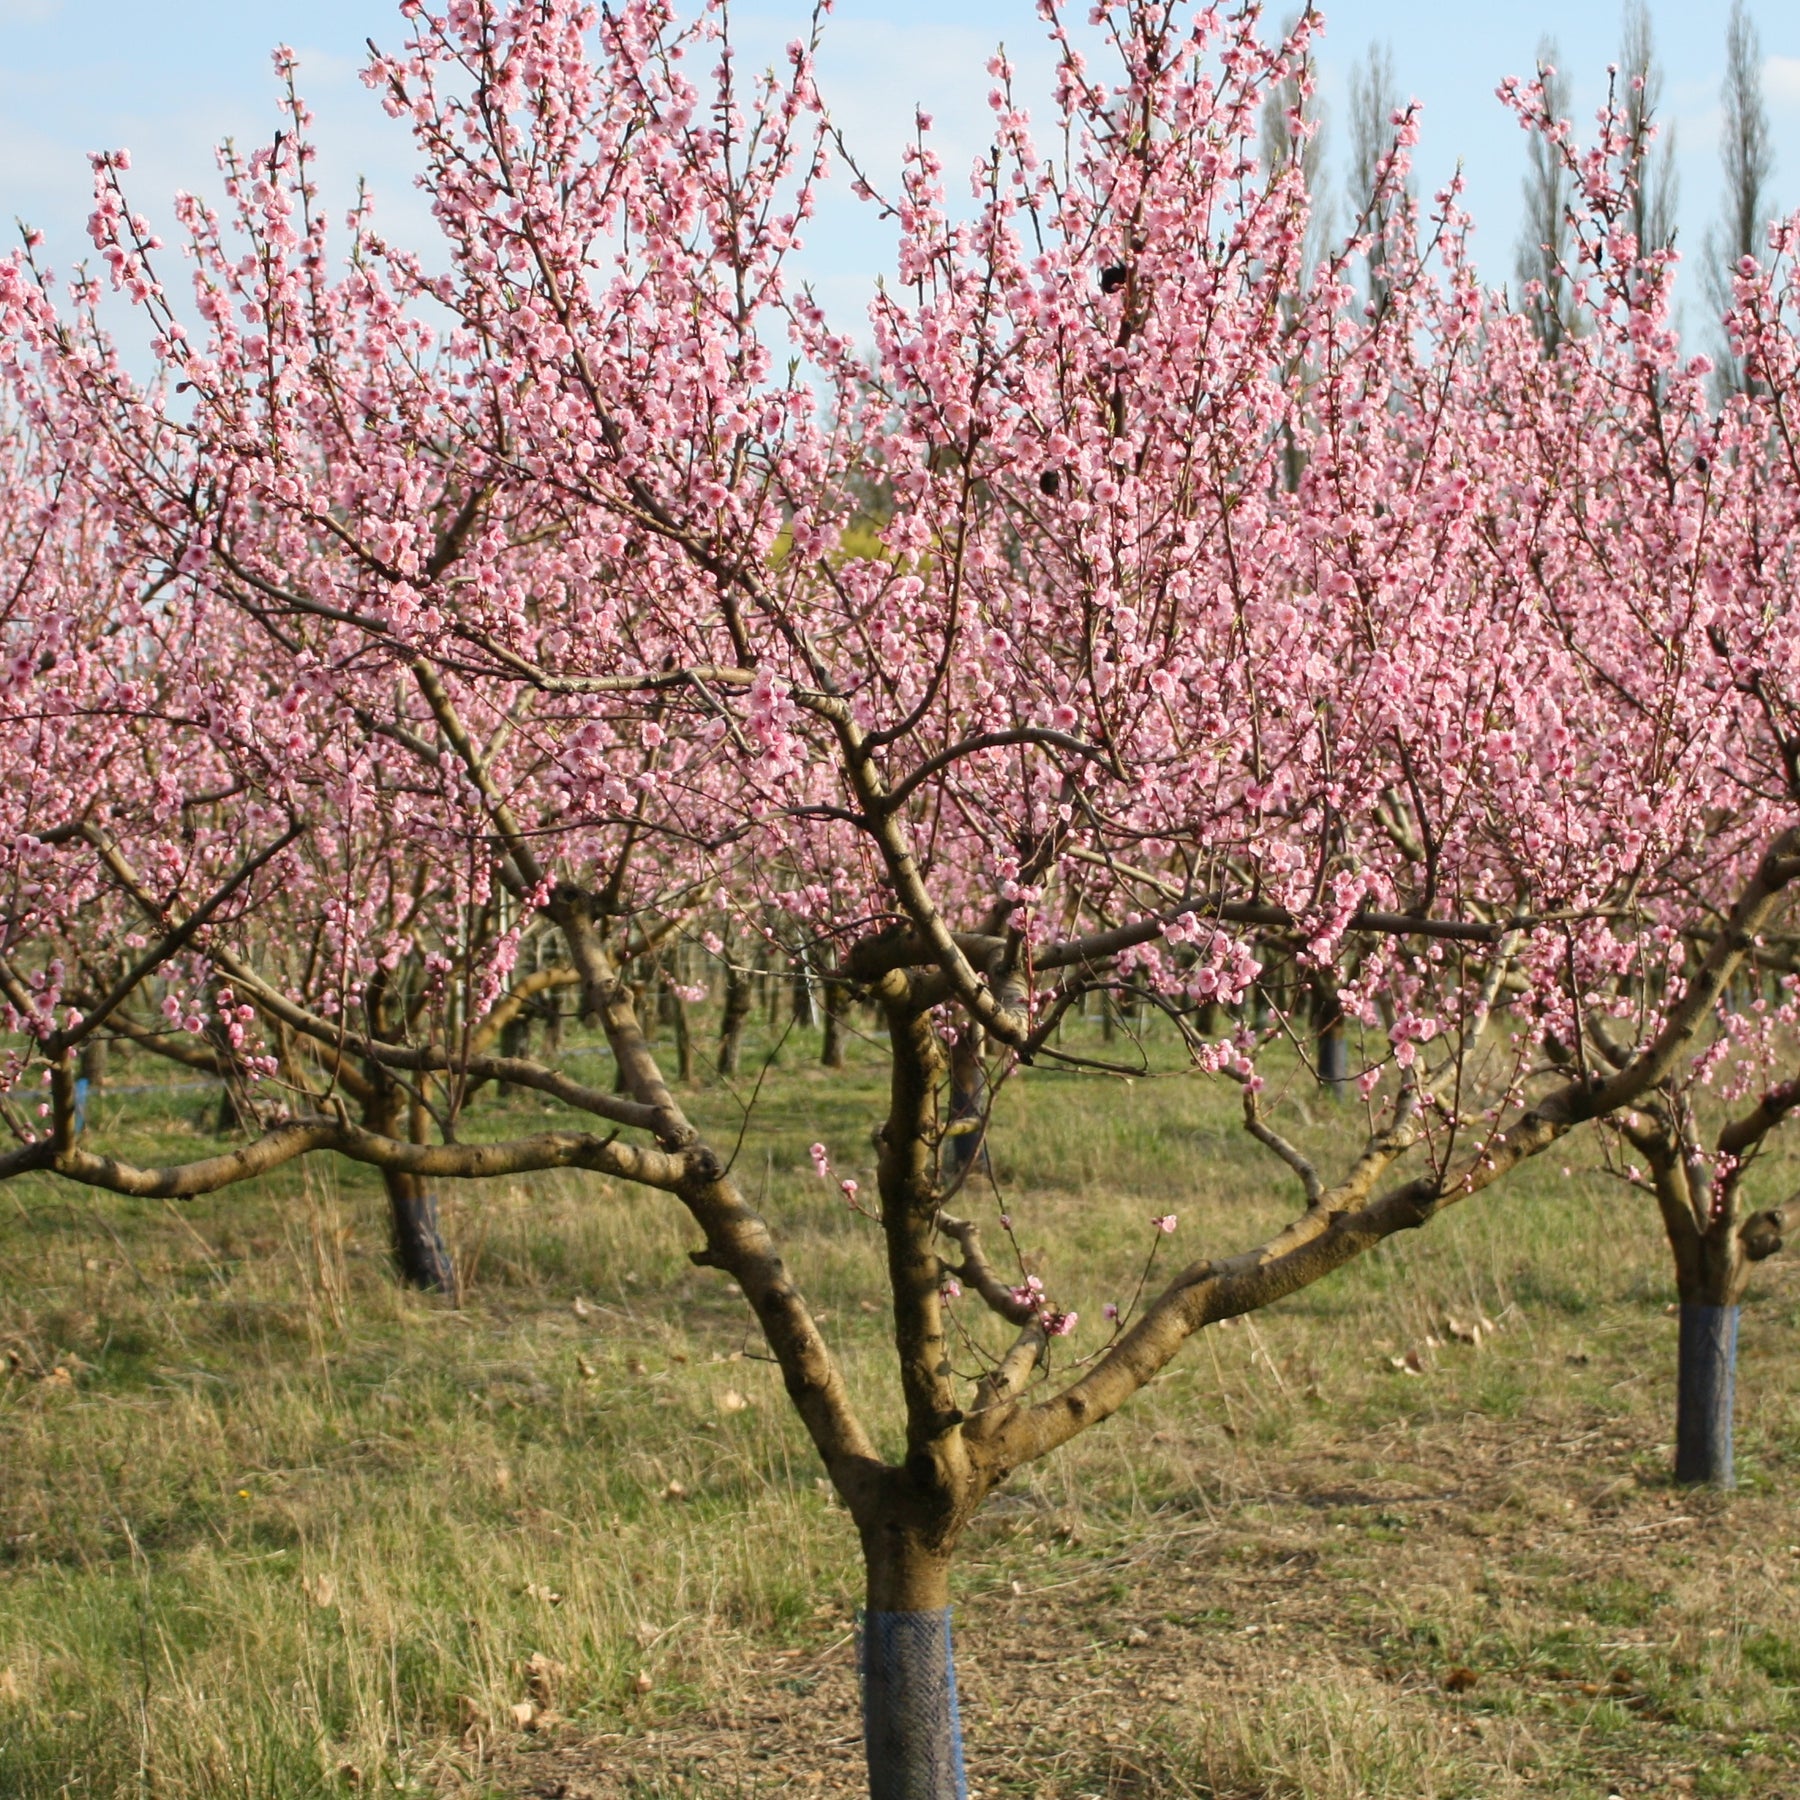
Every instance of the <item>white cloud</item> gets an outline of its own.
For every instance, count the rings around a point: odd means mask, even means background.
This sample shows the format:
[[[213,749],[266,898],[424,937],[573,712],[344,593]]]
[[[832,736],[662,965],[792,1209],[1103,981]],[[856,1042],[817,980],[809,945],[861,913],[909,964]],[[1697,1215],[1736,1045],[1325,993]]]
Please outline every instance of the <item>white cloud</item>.
[[[1765,90],[1771,103],[1781,109],[1800,108],[1800,56],[1772,55],[1765,60],[1763,72]]]

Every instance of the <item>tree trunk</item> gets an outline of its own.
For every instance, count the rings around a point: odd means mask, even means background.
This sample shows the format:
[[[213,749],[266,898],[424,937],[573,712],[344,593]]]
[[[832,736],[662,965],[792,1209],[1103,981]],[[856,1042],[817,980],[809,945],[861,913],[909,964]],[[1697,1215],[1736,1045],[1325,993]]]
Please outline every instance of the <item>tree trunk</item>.
[[[523,1058],[529,1053],[530,1018],[528,1013],[522,1011],[519,1015],[508,1021],[500,1032],[499,1051],[502,1056],[510,1058]],[[509,1084],[503,1081],[496,1083],[496,1096],[502,1098],[507,1097],[511,1091]]]
[[[404,1284],[422,1291],[441,1294],[453,1301],[459,1296],[455,1265],[441,1232],[436,1196],[422,1178],[401,1172],[384,1171],[384,1183],[389,1201],[392,1245],[397,1270]]]
[[[1733,1417],[1739,1306],[1684,1303],[1680,1307],[1675,1480],[1679,1483],[1729,1489],[1735,1485],[1733,1458]]]
[[[1347,1039],[1340,1023],[1320,1036],[1318,1048],[1320,1085],[1328,1091],[1333,1099],[1343,1099],[1348,1089],[1348,1052]]]
[[[75,1088],[75,1129],[78,1134],[86,1128],[88,1108],[103,1092],[106,1082],[108,1042],[107,1038],[96,1036],[88,1039],[81,1051]]]
[[[825,984],[823,998],[823,1023],[820,1058],[821,1066],[830,1069],[843,1069],[846,1064],[847,1021],[851,1002],[849,991],[841,981],[832,980]]]
[[[890,1536],[877,1532],[865,1535],[868,1570],[867,1603],[859,1630],[859,1667],[862,1689],[864,1735],[871,1800],[968,1800],[954,1662],[948,1560],[925,1551],[898,1532]]]
[[[819,1021],[813,974],[809,958],[803,953],[794,958],[791,967],[791,1012],[795,1026],[807,1030],[816,1029]]]
[[[1751,1266],[1739,1236],[1734,1207],[1726,1205],[1701,1230],[1679,1208],[1665,1206],[1665,1219],[1675,1260],[1680,1307],[1679,1328],[1675,1477],[1677,1483],[1729,1489],[1735,1485],[1733,1458],[1733,1413],[1740,1300]]]
[[[391,1245],[397,1272],[404,1284],[425,1292],[441,1294],[454,1303],[460,1298],[454,1260],[441,1233],[436,1195],[424,1178],[395,1170],[382,1171],[389,1208]],[[407,1096],[390,1081],[381,1083],[363,1109],[366,1128],[387,1137],[423,1141],[419,1111],[408,1121]]]
[[[753,1008],[754,1000],[748,972],[733,961],[727,961],[725,991],[718,1056],[718,1071],[721,1076],[730,1077],[738,1073],[744,1029]]]
[[[673,1002],[673,1026],[678,1062],[678,1078],[684,1085],[694,1081],[694,1057],[691,1020],[686,1002],[669,986],[664,989],[670,994]]]
[[[1316,1032],[1318,1082],[1333,1099],[1341,1100],[1346,1097],[1349,1085],[1348,1040],[1344,1015],[1337,994],[1329,988],[1321,986],[1315,990],[1314,1016]]]
[[[949,1128],[944,1137],[943,1175],[947,1183],[960,1182],[977,1162],[984,1171],[988,1168],[986,1133],[989,1092],[984,1054],[985,1034],[979,1025],[966,1021],[959,1029],[950,1054]]]
[[[222,1086],[214,1120],[214,1135],[224,1137],[256,1129],[258,1121],[242,1106],[239,1087],[233,1074],[228,1074]]]

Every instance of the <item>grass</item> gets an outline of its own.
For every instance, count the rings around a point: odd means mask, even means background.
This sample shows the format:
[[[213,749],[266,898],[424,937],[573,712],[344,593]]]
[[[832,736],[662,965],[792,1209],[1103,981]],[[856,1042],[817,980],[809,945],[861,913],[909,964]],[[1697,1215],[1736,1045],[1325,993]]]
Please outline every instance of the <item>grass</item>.
[[[727,1281],[688,1262],[693,1229],[662,1199],[560,1174],[450,1192],[448,1228],[473,1279],[460,1313],[400,1292],[388,1279],[379,1193],[359,1170],[316,1166],[177,1209],[17,1181],[0,1201],[0,1796],[195,1799],[361,1793],[662,1795],[856,1791],[850,1620],[859,1591],[854,1544]],[[1745,1312],[1737,1495],[1724,1500],[1667,1486],[1675,1353],[1667,1257],[1648,1203],[1606,1178],[1583,1144],[1439,1223],[1257,1318],[1207,1333],[1129,1413],[1013,1481],[973,1529],[960,1572],[960,1650],[975,1782],[985,1795],[1432,1796],[1670,1792],[1742,1797],[1800,1792],[1800,1403],[1788,1374],[1800,1341],[1800,1281],[1768,1264]],[[1180,1212],[1179,1253],[1242,1247],[1292,1208],[1291,1179],[1236,1128],[1233,1097],[1185,1079],[1126,1084],[1030,1073],[1004,1092],[994,1138],[1001,1189],[1058,1300],[1083,1311],[1072,1354],[1098,1343],[1100,1303],[1130,1295],[1159,1211]],[[824,1077],[791,1040],[765,1085],[739,1161],[886,1444],[898,1433],[872,1234],[811,1172],[812,1139],[868,1185],[882,1068],[866,1044],[847,1077]],[[162,1093],[106,1101],[140,1155],[194,1154],[211,1139],[205,1096]],[[1349,1137],[1343,1115],[1316,1100],[1295,1131],[1320,1148]],[[692,1097],[709,1128],[735,1136],[735,1102],[716,1088]],[[1500,1323],[1479,1348],[1446,1337],[1445,1320]],[[538,1101],[515,1099],[484,1130],[541,1119]]]

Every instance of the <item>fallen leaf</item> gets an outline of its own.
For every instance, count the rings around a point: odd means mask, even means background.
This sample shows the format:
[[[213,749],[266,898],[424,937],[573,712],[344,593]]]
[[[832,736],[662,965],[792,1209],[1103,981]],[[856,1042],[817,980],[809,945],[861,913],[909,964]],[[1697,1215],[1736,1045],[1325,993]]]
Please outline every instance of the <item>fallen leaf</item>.
[[[1453,1693],[1460,1693],[1468,1691],[1477,1683],[1479,1677],[1477,1672],[1465,1666],[1457,1665],[1449,1669],[1443,1679],[1443,1685],[1446,1690]]]
[[[598,1367],[582,1354],[577,1353],[576,1360],[579,1373],[586,1379],[595,1379],[599,1373]]]
[[[582,1297],[578,1296],[572,1301],[572,1310],[577,1319],[585,1319],[591,1316],[593,1309]]]
[[[326,1610],[336,1604],[335,1579],[329,1571],[323,1571],[315,1577],[302,1578],[303,1593],[316,1606]]]
[[[522,1701],[511,1706],[510,1715],[515,1726],[520,1729],[528,1729],[536,1716],[536,1708],[531,1701]]]
[[[553,1703],[556,1684],[569,1673],[566,1665],[550,1658],[542,1652],[535,1652],[526,1660],[525,1669],[527,1688],[537,1706],[546,1711]]]
[[[679,1480],[671,1480],[663,1491],[661,1497],[666,1501],[680,1502],[688,1497],[688,1490]]]
[[[528,1582],[524,1591],[527,1597],[553,1607],[558,1606],[562,1603],[564,1596],[545,1585],[534,1582]]]
[[[729,1414],[740,1412],[748,1407],[750,1403],[746,1396],[734,1388],[727,1388],[719,1398],[719,1411]]]

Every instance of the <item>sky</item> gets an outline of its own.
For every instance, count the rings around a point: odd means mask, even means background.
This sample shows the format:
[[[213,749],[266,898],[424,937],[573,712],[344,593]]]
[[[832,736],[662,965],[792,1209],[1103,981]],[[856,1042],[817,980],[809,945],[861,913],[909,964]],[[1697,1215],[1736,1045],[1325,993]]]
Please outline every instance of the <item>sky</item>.
[[[42,229],[59,269],[85,250],[89,149],[129,147],[133,202],[159,220],[174,189],[217,191],[212,146],[228,135],[245,144],[267,141],[277,123],[269,50],[284,42],[301,53],[301,86],[314,108],[328,200],[346,200],[359,174],[370,181],[387,231],[425,250],[431,226],[413,184],[409,141],[357,78],[368,37],[391,46],[402,35],[392,0],[0,0],[0,221],[19,216]],[[1480,267],[1495,282],[1510,276],[1519,224],[1525,138],[1493,94],[1502,76],[1531,74],[1540,35],[1550,29],[1573,85],[1577,128],[1591,123],[1619,45],[1618,0],[1342,0],[1330,7],[1319,57],[1329,163],[1340,170],[1347,151],[1348,74],[1372,41],[1391,45],[1398,90],[1424,103],[1417,175],[1428,194],[1463,163]],[[871,171],[893,169],[917,104],[932,113],[948,171],[966,170],[984,143],[987,56],[1003,41],[1027,83],[1048,64],[1030,0],[839,0],[823,51],[821,85],[838,123]],[[1719,203],[1718,118],[1726,7],[1715,0],[1653,0],[1650,11],[1665,76],[1665,112],[1676,133],[1682,248],[1695,257]],[[1793,0],[1750,0],[1760,35],[1775,153],[1774,198],[1781,211],[1800,207],[1800,5]],[[815,221],[804,263],[831,311],[859,313],[886,258],[884,236],[864,212],[846,201]],[[811,0],[737,0],[733,18],[747,53],[768,61],[805,26]]]

